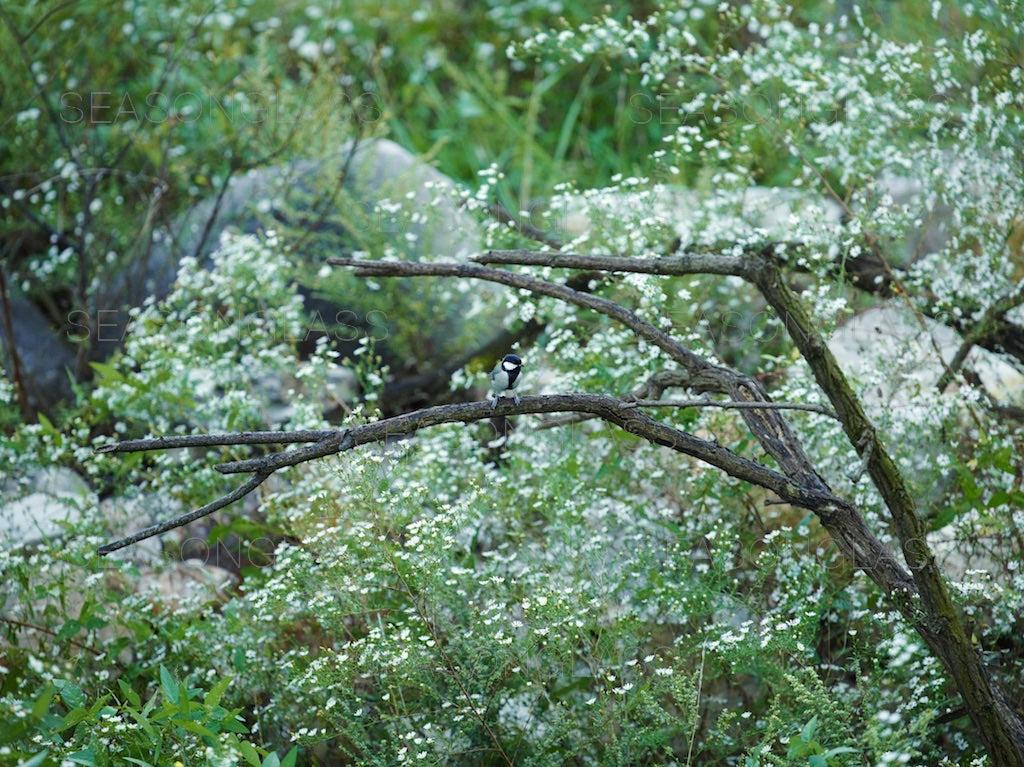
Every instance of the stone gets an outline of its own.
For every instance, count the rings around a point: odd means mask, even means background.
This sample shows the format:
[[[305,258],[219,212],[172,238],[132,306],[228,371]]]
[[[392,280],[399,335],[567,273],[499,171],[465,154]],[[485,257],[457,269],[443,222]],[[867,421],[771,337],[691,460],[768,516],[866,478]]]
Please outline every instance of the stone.
[[[70,469],[58,467],[52,467],[37,471],[24,480],[20,491],[14,479],[7,478],[0,487],[4,498],[17,497],[0,505],[0,527],[8,546],[27,545],[64,534],[64,524],[77,522],[81,517],[84,505],[89,502],[90,492],[86,481]]]

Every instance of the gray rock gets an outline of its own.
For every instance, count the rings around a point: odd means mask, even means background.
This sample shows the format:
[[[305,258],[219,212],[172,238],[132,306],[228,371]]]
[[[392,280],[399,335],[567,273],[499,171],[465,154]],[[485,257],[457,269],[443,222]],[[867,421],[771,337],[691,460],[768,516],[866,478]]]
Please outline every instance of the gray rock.
[[[14,348],[17,352],[19,379],[25,387],[29,404],[32,408],[45,410],[58,402],[69,398],[72,394],[71,381],[68,371],[74,368],[75,356],[73,348],[67,339],[61,337],[59,330],[53,328],[39,309],[32,302],[20,297],[11,297],[10,304],[12,328],[6,328],[0,315],[0,357],[5,375],[9,380],[14,380],[14,370],[9,339],[13,330]]]
[[[898,408],[909,418],[923,418],[928,406],[915,398],[917,392],[934,388],[963,341],[956,331],[927,317],[916,318],[904,304],[894,302],[864,311],[838,327],[828,343],[837,361],[847,374],[869,385],[864,390],[863,395],[870,406],[885,409]],[[1001,402],[1019,406],[1024,404],[1024,375],[998,355],[975,346],[968,355],[965,366],[976,373],[989,393]]]
[[[406,260],[460,260],[479,250],[483,237],[479,227],[451,194],[454,182],[391,140],[377,139],[343,146],[334,157],[254,169],[231,180],[220,200],[211,196],[188,210],[168,232],[157,233],[151,256],[114,284],[100,302],[117,316],[118,327],[128,326],[128,309],[150,298],[160,299],[169,293],[183,256],[193,255],[206,264],[226,229],[258,234],[272,229],[282,234],[285,247],[298,242],[294,257],[308,267],[302,287],[310,318],[310,341],[325,327],[337,321],[345,325],[337,340],[354,345],[357,338],[370,333],[381,340],[406,331],[390,323],[390,315],[376,316],[363,282],[341,301],[326,296],[342,270],[334,270],[325,277],[317,274],[326,257],[348,255],[355,251],[385,251]],[[405,338],[407,348],[432,347],[435,354],[449,349],[463,327],[464,303],[419,281],[410,302],[436,302],[438,310],[430,313],[432,325],[414,330],[431,336],[425,343]],[[121,334],[111,327],[107,338],[97,339],[97,357],[107,357],[119,344]],[[383,210],[376,208],[382,201],[391,201]]]
[[[64,531],[63,523],[72,523],[80,519],[83,507],[90,495],[88,486],[84,479],[70,469],[54,467],[38,471],[26,480],[21,492],[13,479],[6,479],[0,488],[4,498],[17,498],[0,504],[0,529],[9,545],[23,545],[62,535]]]

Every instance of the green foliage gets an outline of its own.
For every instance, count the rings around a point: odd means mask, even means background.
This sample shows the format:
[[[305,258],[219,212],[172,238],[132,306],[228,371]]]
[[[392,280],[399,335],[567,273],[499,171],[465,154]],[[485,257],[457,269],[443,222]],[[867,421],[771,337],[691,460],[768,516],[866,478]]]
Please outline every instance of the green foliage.
[[[90,482],[86,494],[62,500],[81,514],[64,534],[31,545],[0,543],[0,749],[27,764],[973,764],[978,742],[964,723],[937,724],[957,704],[937,662],[810,518],[682,457],[590,421],[546,430],[521,417],[507,440],[488,424],[450,426],[294,469],[258,495],[259,519],[225,517],[200,543],[210,572],[233,586],[180,592],[158,588],[181,564],[99,560],[91,553],[116,527],[141,526],[110,511],[164,517],[208,501],[225,487],[207,464],[243,453],[93,456],[92,447],[113,438],[270,427],[322,427],[336,353],[324,344],[300,356],[308,331],[297,283],[314,277],[288,261],[292,233],[225,238],[207,270],[186,258],[171,295],[138,309],[121,354],[92,366],[68,410],[22,423],[13,385],[0,379],[5,504],[34,493],[33,476],[42,467],[73,467]],[[863,306],[833,269],[844,258],[876,247],[889,263],[905,267],[901,298],[916,314],[970,329],[1019,288],[1021,260],[1011,238],[1020,213],[1022,143],[1019,6],[865,5],[846,17],[832,5],[686,3],[594,17],[584,3],[46,4],[4,7],[0,33],[5,140],[0,147],[1,232],[11,283],[59,320],[148,247],[150,228],[252,164],[327,156],[352,134],[390,134],[466,185],[444,194],[481,218],[486,247],[523,241],[481,212],[496,199],[587,252],[658,256],[793,243],[780,257],[798,272],[806,302],[824,330]],[[910,390],[896,403],[869,398],[898,374],[874,349],[865,349],[857,386],[927,511],[937,544],[946,541],[957,601],[1008,686],[1020,683],[1022,615],[1020,425],[1001,417],[965,378],[944,393],[907,375]],[[401,325],[426,325],[457,299],[466,309],[446,338],[455,350],[496,315],[510,323],[536,318],[546,323],[538,344],[526,351],[528,392],[605,391],[624,396],[668,364],[664,355],[605,319],[513,292],[497,295],[440,284],[432,301],[413,283],[370,285],[372,305]],[[778,321],[752,291],[724,278],[657,278],[637,274],[592,285],[687,342],[694,350],[765,378],[778,400],[821,401]],[[876,492],[855,478],[858,458],[835,423],[818,414],[792,415],[818,470],[892,543]],[[763,460],[734,411],[664,410],[657,417]],[[364,403],[351,406],[344,424],[376,418],[375,397],[389,373],[379,368],[375,341],[353,334]],[[345,246],[406,258],[406,247],[373,238],[367,213],[342,203],[338,215],[355,233]],[[949,209],[950,232],[943,244],[917,253],[903,247],[933,208]],[[237,581],[212,568],[214,545],[263,545]],[[910,203],[896,203],[881,184],[887,174],[910,178],[921,190]],[[411,331],[399,354],[422,365],[443,361]],[[108,91],[95,112],[69,121],[76,105],[61,94]],[[149,92],[204,94],[139,113]],[[459,371],[455,388],[482,385],[478,371]]]
[[[147,767],[165,764],[194,765],[245,764],[254,767],[295,764],[299,751],[294,747],[283,760],[246,739],[249,732],[237,710],[229,711],[218,704],[232,681],[226,675],[207,692],[177,680],[162,664],[159,669],[159,687],[144,704],[138,692],[119,678],[118,689],[93,700],[80,686],[65,679],[54,679],[44,685],[35,698],[24,701],[6,698],[7,714],[17,724],[4,730],[0,743],[8,756],[19,758],[22,765],[51,765],[69,763],[91,767],[103,767],[125,763]],[[36,745],[29,750],[19,751],[29,733]]]

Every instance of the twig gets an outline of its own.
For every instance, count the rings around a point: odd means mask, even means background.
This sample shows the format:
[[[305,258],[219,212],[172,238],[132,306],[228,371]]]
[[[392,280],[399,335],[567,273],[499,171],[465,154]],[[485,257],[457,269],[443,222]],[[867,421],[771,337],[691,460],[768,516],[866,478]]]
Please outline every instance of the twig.
[[[812,404],[773,401],[765,402],[735,401],[717,401],[705,398],[700,399],[680,400],[638,400],[629,404],[634,407],[669,407],[676,408],[707,407],[727,409],[751,409],[792,410],[814,412],[826,415],[833,419],[838,420],[838,415],[832,410],[824,406]]]
[[[575,393],[554,395],[522,397],[519,406],[504,402],[493,409],[488,401],[435,406],[339,431],[269,432],[185,436],[137,440],[102,446],[97,452],[107,453],[224,445],[311,442],[319,435],[319,440],[301,448],[215,466],[222,473],[254,473],[250,480],[232,492],[203,507],[101,547],[97,552],[105,554],[189,523],[239,500],[280,469],[350,450],[362,445],[410,436],[422,428],[448,423],[486,420],[498,415],[569,412],[587,412],[648,441],[694,457],[720,469],[734,477],[766,488],[795,505],[819,511],[844,504],[830,493],[814,486],[801,486],[782,474],[761,464],[738,455],[720,444],[700,438],[653,419],[628,402],[605,395]],[[887,551],[877,541],[879,557]]]
[[[686,763],[687,767],[691,765],[694,744],[699,727],[700,719],[700,714],[699,716],[705,662],[706,644],[702,642],[701,653],[701,659],[698,674],[696,696],[694,711],[694,725],[689,740]]]
[[[102,445],[95,449],[95,453],[137,452],[195,447],[226,446],[248,444],[287,444],[319,441],[336,434],[336,430],[297,430],[293,431],[264,431],[190,435],[130,440]]]
[[[972,348],[980,343],[997,329],[1004,320],[1006,313],[1024,303],[1024,282],[1017,290],[993,303],[984,316],[969,333],[965,335],[962,343],[936,385],[937,390],[941,392],[951,383],[954,376],[960,371]]]
[[[670,335],[615,302],[542,279],[505,270],[465,263],[380,261],[343,258],[328,258],[327,263],[338,266],[354,267],[358,276],[445,276],[486,280],[555,298],[605,315],[628,327],[640,338],[659,348],[680,365],[687,378],[686,386],[697,393],[710,391],[727,395],[736,400],[766,402],[770,400],[758,381],[725,367],[714,365],[681,344]],[[819,493],[829,493],[827,483],[818,475],[786,421],[771,409],[752,408],[741,411],[744,419],[763,447],[799,486],[816,486]],[[729,265],[737,261],[731,257],[722,257]],[[543,253],[544,257],[561,258],[558,254]],[[622,258],[616,261],[627,264],[635,260]],[[684,256],[664,260],[670,262],[688,258]]]
[[[6,623],[10,625],[33,630],[50,635],[56,638],[59,633],[45,627],[7,617],[0,617],[0,622]],[[92,653],[97,657],[103,657],[105,653],[78,641],[69,638],[63,641],[65,641],[74,646]]]
[[[489,213],[502,223],[511,224],[514,229],[528,238],[545,245],[557,251],[562,248],[563,244],[560,240],[527,222],[521,221],[499,203],[493,203],[488,208]]]
[[[200,508],[163,523],[157,524],[126,537],[100,547],[96,552],[102,556],[125,547],[184,525],[208,515],[244,497],[254,490],[268,477],[270,473],[257,473],[245,483],[233,491],[210,503]]]
[[[748,258],[745,254],[739,256],[693,252],[661,258],[637,258],[608,255],[587,255],[576,253],[555,253],[522,249],[508,250],[490,250],[471,259],[482,264],[520,265],[595,270],[614,272],[634,272],[667,275],[717,274],[722,275],[744,275]],[[770,246],[761,245],[751,249],[751,253],[760,253],[768,247],[775,247],[774,243]]]
[[[866,430],[858,442],[856,446],[862,455],[857,469],[853,472],[848,477],[853,484],[858,483],[863,475],[867,470],[872,454],[875,436],[873,430]]]
[[[33,420],[33,414],[29,403],[25,380],[23,376],[19,350],[10,308],[10,302],[4,268],[0,264],[0,322],[7,337],[7,346],[10,357],[11,380],[14,386],[19,406],[26,420]]]

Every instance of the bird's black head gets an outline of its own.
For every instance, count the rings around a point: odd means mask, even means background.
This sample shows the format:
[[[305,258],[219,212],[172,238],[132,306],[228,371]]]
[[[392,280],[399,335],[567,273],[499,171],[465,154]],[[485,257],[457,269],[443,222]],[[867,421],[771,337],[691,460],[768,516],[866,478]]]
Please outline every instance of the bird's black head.
[[[522,359],[518,356],[514,354],[508,354],[503,357],[501,365],[503,369],[508,370],[521,367],[522,365]]]

